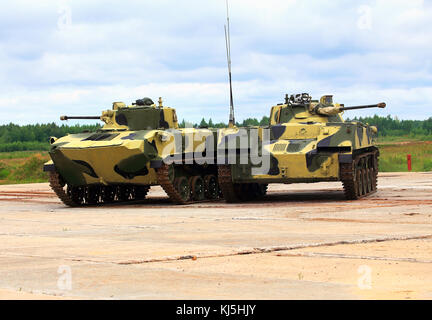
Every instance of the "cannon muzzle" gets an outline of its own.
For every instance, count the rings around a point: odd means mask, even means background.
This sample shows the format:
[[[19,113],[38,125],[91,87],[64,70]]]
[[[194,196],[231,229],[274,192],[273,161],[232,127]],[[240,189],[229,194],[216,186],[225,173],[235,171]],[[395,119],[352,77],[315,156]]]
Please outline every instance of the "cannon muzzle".
[[[60,119],[61,121],[70,120],[100,120],[101,117],[99,116],[61,116]]]
[[[386,107],[386,103],[382,102],[381,103],[370,105],[356,106],[346,107],[342,107],[338,109],[341,111],[352,110],[357,109],[374,108],[384,108]]]

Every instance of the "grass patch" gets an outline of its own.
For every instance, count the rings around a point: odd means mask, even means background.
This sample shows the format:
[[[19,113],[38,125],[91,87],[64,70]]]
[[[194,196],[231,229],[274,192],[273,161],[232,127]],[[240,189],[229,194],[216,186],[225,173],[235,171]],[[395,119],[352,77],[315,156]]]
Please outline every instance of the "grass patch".
[[[377,143],[380,144],[392,143],[403,142],[419,142],[432,141],[432,135],[404,135],[400,136],[379,136],[377,139]]]
[[[5,179],[10,175],[10,171],[6,168],[4,167],[0,167],[0,180]]]
[[[7,159],[22,159],[31,157],[33,155],[38,154],[47,155],[47,153],[46,152],[36,151],[16,151],[12,152],[0,152],[0,160]]]
[[[48,142],[30,141],[16,141],[18,142],[0,143],[0,152],[4,152],[23,151],[38,151],[42,150],[46,151],[49,150],[50,146]]]
[[[407,166],[407,155],[411,153],[412,159],[412,170],[417,172],[432,171],[432,142],[428,141],[417,142],[403,142],[396,144],[385,144],[379,146],[380,153],[379,168],[380,172],[404,172],[408,171]]]
[[[27,183],[48,182],[48,174],[43,171],[43,164],[49,160],[49,155],[45,152],[12,152],[10,153],[0,153],[0,184],[14,184]]]

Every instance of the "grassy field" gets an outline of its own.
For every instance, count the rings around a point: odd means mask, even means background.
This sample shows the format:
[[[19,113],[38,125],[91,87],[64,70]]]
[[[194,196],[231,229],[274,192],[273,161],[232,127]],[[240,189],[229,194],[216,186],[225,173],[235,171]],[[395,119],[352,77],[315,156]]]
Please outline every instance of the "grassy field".
[[[407,155],[410,154],[412,158],[412,170],[420,172],[428,171],[432,171],[432,141],[410,141],[407,142],[383,143],[379,144],[380,153],[379,168],[381,172],[400,172],[407,171]]]
[[[47,152],[20,151],[16,152],[0,152],[0,184],[8,184],[29,183],[44,182],[48,182],[48,174],[42,171],[43,164],[50,159]]]
[[[378,145],[380,150],[380,157],[379,166],[381,172],[402,172],[407,171],[407,155],[411,153],[412,159],[412,169],[419,172],[432,171],[432,141],[395,141],[381,140]],[[39,182],[48,182],[48,174],[42,171],[43,164],[50,159],[47,152],[43,151],[38,152],[34,151],[19,151],[15,152],[0,152],[0,184],[34,183]]]
[[[383,137],[378,137],[376,141],[377,141],[378,144],[389,144],[401,142],[419,142],[430,141],[432,140],[432,136],[431,136],[427,138],[422,136],[423,137],[418,137],[398,136],[381,136]]]

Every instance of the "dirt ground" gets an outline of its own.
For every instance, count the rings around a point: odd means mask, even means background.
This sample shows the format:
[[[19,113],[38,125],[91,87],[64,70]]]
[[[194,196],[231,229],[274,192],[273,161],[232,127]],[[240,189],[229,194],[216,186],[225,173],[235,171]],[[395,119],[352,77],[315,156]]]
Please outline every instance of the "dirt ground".
[[[432,299],[432,173],[384,173],[379,176],[379,192],[363,200],[348,201],[344,199],[340,183],[326,183],[283,185],[270,185],[268,196],[263,201],[240,204],[227,204],[222,201],[182,206],[171,205],[160,187],[152,187],[147,200],[139,203],[98,207],[72,208],[64,207],[50,190],[48,184],[16,185],[0,186],[0,299],[318,299]]]

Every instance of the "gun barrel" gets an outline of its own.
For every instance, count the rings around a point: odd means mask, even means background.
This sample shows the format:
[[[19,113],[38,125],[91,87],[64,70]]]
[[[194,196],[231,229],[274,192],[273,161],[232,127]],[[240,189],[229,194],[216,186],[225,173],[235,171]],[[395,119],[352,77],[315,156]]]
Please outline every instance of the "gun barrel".
[[[373,108],[384,108],[386,107],[386,103],[382,102],[381,103],[370,105],[356,106],[346,107],[342,107],[338,110],[342,111],[358,109]]]
[[[70,120],[70,119],[75,120],[100,120],[100,116],[61,116],[60,119],[61,121]]]

